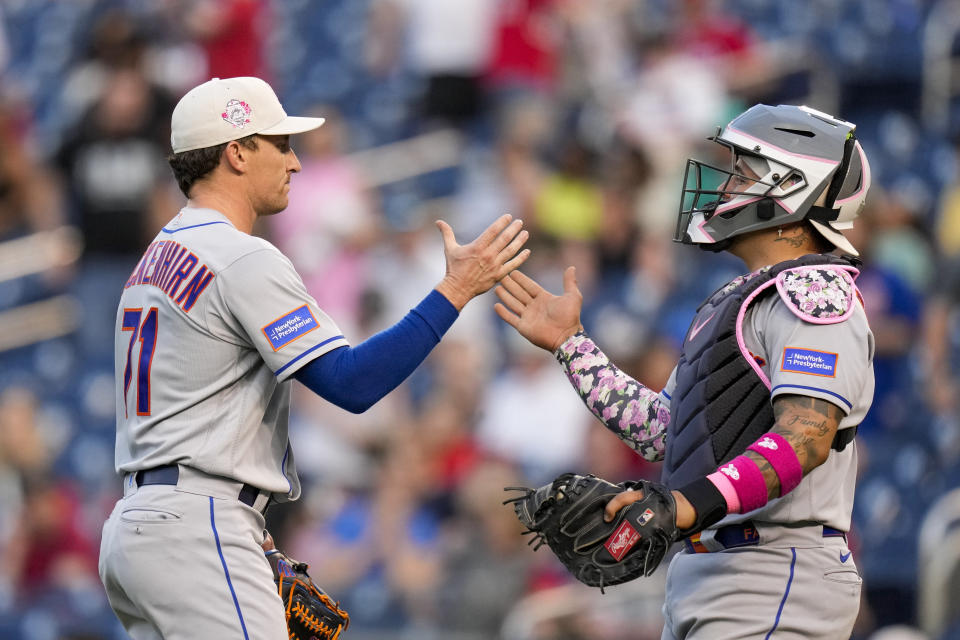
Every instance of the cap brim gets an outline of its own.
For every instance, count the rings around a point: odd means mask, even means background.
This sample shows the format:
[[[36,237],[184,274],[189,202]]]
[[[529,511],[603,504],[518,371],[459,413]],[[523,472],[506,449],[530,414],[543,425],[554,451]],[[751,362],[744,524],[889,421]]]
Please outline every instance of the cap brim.
[[[842,251],[853,256],[859,256],[859,252],[842,233],[819,221],[813,220],[808,220],[820,234]]]
[[[287,116],[277,124],[257,132],[260,135],[289,135],[301,133],[315,129],[319,127],[325,122],[325,118],[307,117]]]

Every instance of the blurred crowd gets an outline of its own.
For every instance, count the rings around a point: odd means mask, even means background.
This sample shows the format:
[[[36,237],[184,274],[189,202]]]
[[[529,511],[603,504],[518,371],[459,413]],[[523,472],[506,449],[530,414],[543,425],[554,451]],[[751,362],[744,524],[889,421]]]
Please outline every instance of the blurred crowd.
[[[855,122],[874,169],[874,189],[851,237],[865,261],[858,281],[876,340],[876,397],[856,440],[862,465],[850,542],[865,582],[856,640],[947,640],[960,637],[956,611],[960,550],[949,523],[925,547],[921,529],[949,515],[945,502],[960,482],[960,169],[960,112],[944,87],[927,83],[937,49],[951,61],[960,13],[950,1],[618,0],[6,0],[0,4],[0,639],[83,640],[125,638],[107,606],[96,572],[100,527],[122,489],[113,469],[113,331],[119,291],[151,237],[184,204],[166,164],[171,108],[186,90],[209,77],[260,76],[274,84],[289,112],[326,116],[326,125],[293,141],[304,170],[293,179],[290,207],[257,230],[291,258],[312,294],[354,344],[395,322],[441,279],[444,263],[434,219],[445,218],[467,240],[505,211],[524,219],[534,254],[524,269],[555,292],[564,266],[576,264],[587,331],[620,367],[654,390],[665,384],[695,308],[709,293],[744,270],[737,260],[671,242],[686,157],[713,158],[707,135],[754,102],[806,104]],[[641,460],[589,415],[551,356],[520,340],[494,315],[488,293],[472,303],[413,377],[364,415],[350,415],[297,388],[290,432],[306,487],[300,502],[271,508],[267,523],[282,550],[310,564],[313,577],[351,612],[350,638],[605,640],[659,638],[664,574],[611,589],[603,596],[574,582],[546,550],[534,554],[504,498],[503,486],[542,484],[563,471],[590,472],[614,481],[658,477],[659,468]]]

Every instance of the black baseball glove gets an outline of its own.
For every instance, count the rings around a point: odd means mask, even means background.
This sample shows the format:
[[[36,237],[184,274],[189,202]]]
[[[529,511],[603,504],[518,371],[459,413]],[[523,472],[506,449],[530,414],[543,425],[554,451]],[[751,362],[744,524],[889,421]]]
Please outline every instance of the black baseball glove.
[[[349,615],[321,589],[312,580],[307,572],[308,564],[292,560],[276,549],[266,552],[267,559],[272,567],[279,594],[284,604],[290,640],[337,640],[349,624]]]
[[[677,537],[675,501],[669,490],[663,485],[643,480],[629,483],[614,484],[595,476],[567,473],[557,477],[551,484],[535,489],[508,486],[505,490],[523,490],[523,495],[506,500],[504,504],[512,503],[518,518],[534,536],[535,550],[545,543],[576,578],[589,586],[603,587],[622,583],[654,572]],[[641,490],[644,498],[621,509],[610,523],[604,521],[604,507],[616,495],[627,490]]]

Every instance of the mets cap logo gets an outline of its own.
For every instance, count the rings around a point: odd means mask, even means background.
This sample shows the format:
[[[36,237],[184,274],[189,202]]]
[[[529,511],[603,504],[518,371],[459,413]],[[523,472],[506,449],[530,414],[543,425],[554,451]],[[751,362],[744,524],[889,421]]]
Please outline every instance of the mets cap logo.
[[[229,101],[221,115],[222,119],[236,128],[242,129],[247,124],[251,122],[250,117],[252,110],[250,106],[244,101],[234,98]]]

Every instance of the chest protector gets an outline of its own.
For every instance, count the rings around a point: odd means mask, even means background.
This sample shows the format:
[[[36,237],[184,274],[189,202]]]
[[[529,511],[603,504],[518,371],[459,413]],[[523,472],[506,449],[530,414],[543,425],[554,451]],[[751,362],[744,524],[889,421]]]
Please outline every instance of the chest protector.
[[[712,472],[718,467],[744,452],[748,446],[773,427],[775,423],[768,380],[762,378],[741,337],[746,309],[768,296],[776,294],[775,279],[785,270],[821,265],[838,265],[850,270],[853,264],[849,259],[828,255],[809,255],[779,263],[749,279],[741,278],[726,285],[713,294],[699,307],[685,339],[676,372],[676,384],[671,401],[671,419],[667,432],[667,445],[661,480],[673,490]],[[854,437],[855,428],[839,430],[833,448],[840,450]]]

